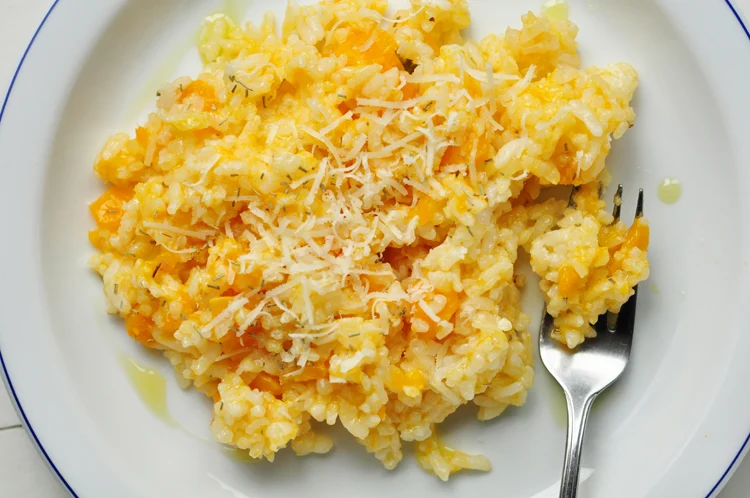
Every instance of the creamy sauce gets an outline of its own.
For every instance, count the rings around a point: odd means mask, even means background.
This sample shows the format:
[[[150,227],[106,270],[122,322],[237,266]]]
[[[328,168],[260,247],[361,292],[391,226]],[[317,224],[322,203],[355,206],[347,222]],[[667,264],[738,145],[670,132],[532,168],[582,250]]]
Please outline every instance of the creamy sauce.
[[[235,24],[240,25],[242,21],[244,16],[244,12],[246,8],[246,2],[239,0],[223,0],[221,8],[219,12],[225,15],[231,19]]]
[[[128,123],[136,121],[147,109],[151,109],[155,110],[155,105],[157,97],[156,92],[166,83],[171,81],[182,61],[191,49],[194,49],[197,35],[189,38],[174,47],[164,60],[162,60],[154,71],[146,80],[128,109],[125,118]]]
[[[249,454],[249,450],[242,450],[238,448],[231,448],[224,446],[226,447],[222,447],[222,452],[229,457],[238,462],[246,464],[259,462],[260,460],[252,458]]]
[[[140,364],[134,359],[130,357],[124,356],[121,359],[121,364],[129,380],[143,402],[151,411],[156,416],[169,425],[175,425],[175,421],[171,416],[168,409],[166,395],[166,382],[163,376],[157,371]]]
[[[567,0],[549,0],[543,4],[542,11],[547,18],[554,20],[561,21],[567,20],[569,16],[569,8]]]
[[[682,186],[680,181],[674,178],[666,178],[658,185],[657,194],[659,199],[666,204],[673,204],[677,202],[681,196],[682,192]]]

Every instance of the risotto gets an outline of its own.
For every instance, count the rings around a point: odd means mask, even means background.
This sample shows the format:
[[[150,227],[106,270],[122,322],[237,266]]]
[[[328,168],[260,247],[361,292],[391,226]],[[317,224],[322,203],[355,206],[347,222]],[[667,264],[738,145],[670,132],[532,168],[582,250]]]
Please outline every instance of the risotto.
[[[410,7],[385,18],[386,0],[327,0],[312,6],[289,5],[279,34],[269,13],[260,24],[236,25],[223,14],[206,19],[198,41],[205,68],[194,78],[183,77],[163,86],[157,94],[157,110],[132,134],[118,133],[107,140],[93,167],[109,189],[90,206],[97,226],[88,235],[97,251],[90,264],[102,278],[109,312],[123,317],[128,335],[146,347],[163,351],[180,379],[214,400],[211,430],[217,440],[269,461],[286,445],[299,455],[329,452],[333,441],[316,431],[316,424],[340,424],[390,470],[402,460],[402,442],[415,441],[419,465],[443,479],[462,469],[490,470],[489,460],[444,446],[435,428],[463,404],[475,403],[480,421],[495,418],[509,406],[523,405],[534,378],[532,346],[519,296],[525,280],[516,272],[519,251],[528,252],[562,341],[572,348],[595,333],[590,325],[606,310],[618,310],[648,273],[646,220],[640,219],[629,229],[606,212],[598,193],[612,139],[621,137],[635,119],[629,103],[637,85],[636,71],[625,63],[581,69],[576,49],[577,27],[561,15],[523,15],[520,27],[470,42],[460,36],[471,20],[465,0],[414,1]],[[564,200],[539,200],[540,191],[549,185],[579,185],[573,208]]]

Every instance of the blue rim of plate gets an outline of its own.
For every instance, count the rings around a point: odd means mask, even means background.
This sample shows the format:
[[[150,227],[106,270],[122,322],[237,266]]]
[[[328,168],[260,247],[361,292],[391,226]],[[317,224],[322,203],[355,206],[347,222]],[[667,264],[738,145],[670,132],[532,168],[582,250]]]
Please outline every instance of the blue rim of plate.
[[[34,441],[35,445],[44,458],[48,465],[64,487],[73,497],[80,498],[56,466],[44,448],[29,421],[21,405],[14,388],[0,349],[0,366],[2,366],[2,376],[15,408],[21,419],[25,428]],[[21,58],[12,78],[0,110],[0,124],[16,80],[35,40],[56,6],[61,0],[54,0],[32,37]],[[750,432],[727,468],[705,497],[709,498],[721,487],[728,475],[732,473],[734,468],[750,441]],[[730,0],[723,0],[739,24],[750,41],[750,31],[737,10],[732,4]]]

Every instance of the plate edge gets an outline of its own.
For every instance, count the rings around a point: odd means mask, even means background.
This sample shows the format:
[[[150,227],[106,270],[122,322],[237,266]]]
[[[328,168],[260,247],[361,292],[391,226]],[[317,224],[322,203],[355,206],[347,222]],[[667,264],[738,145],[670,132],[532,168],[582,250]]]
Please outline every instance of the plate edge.
[[[37,451],[43,458],[44,462],[54,475],[67,493],[74,498],[79,498],[78,494],[74,491],[72,487],[66,480],[47,453],[39,439],[30,424],[17,396],[8,372],[0,349],[0,365],[2,373],[1,377],[12,404],[25,430],[32,440]],[[42,19],[31,38],[23,53],[11,79],[0,110],[0,124],[1,122],[15,83],[23,65],[38,35],[60,0],[54,0]]]

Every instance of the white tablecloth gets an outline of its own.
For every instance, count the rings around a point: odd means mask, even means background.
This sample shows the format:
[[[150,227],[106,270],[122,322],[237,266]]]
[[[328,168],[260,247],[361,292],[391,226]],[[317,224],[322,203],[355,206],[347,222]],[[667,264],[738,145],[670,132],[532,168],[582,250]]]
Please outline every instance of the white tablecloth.
[[[0,386],[0,496],[10,498],[63,498],[68,496],[47,469],[42,459],[28,438],[21,425],[4,390]],[[0,96],[4,96],[8,85],[20,58],[32,35],[50,5],[51,0],[0,0]],[[748,457],[736,472],[721,494],[721,498],[747,498],[750,494],[750,459]],[[750,17],[750,0],[735,0],[734,4]]]

